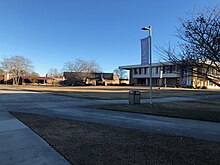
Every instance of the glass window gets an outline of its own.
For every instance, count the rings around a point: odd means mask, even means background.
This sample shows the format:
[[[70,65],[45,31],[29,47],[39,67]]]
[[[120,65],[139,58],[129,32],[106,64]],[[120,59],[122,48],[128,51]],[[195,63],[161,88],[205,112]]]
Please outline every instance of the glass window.
[[[149,68],[146,68],[146,74],[149,74]]]
[[[136,67],[134,70],[134,74],[138,74],[138,69]]]

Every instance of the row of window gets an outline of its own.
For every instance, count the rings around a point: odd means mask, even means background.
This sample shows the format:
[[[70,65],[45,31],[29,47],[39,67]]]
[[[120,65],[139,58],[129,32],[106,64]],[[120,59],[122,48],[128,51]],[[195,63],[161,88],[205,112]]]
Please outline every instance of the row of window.
[[[165,74],[172,73],[176,73],[177,71],[176,67],[171,65],[170,66],[156,67],[152,67],[152,74],[160,74],[161,69],[162,69],[162,73]],[[149,67],[147,68],[135,68],[133,71],[134,74],[150,74],[150,69]]]

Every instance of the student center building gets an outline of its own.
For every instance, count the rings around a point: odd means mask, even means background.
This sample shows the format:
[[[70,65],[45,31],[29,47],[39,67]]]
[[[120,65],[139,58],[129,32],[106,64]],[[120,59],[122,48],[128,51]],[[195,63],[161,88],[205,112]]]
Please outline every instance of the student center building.
[[[179,75],[176,71],[175,67],[172,64],[166,63],[166,65],[158,63],[153,63],[152,66],[152,85],[155,86],[176,86],[179,84],[180,78],[179,80]],[[150,83],[150,65],[130,65],[126,66],[121,66],[118,68],[122,69],[131,71],[130,72],[130,76],[129,81],[130,79],[130,84],[139,85],[149,85]],[[186,83],[186,84],[190,84],[188,79]]]
[[[184,72],[179,69],[177,69],[172,63],[168,63],[166,62],[164,63],[153,63],[152,66],[152,85],[156,87],[175,87],[180,86],[184,87],[185,86],[202,87],[204,86],[208,88],[219,88],[219,87],[207,80],[193,75],[192,73],[188,73]],[[129,70],[130,74],[129,83],[135,85],[144,85],[149,86],[150,84],[150,65],[130,65],[126,66],[121,66],[119,67],[120,69]]]
[[[217,86],[207,80],[202,78],[198,78],[197,76],[193,76],[193,75],[194,74],[185,72],[177,68],[176,66],[171,63],[167,62],[162,62],[164,63],[152,63],[152,86],[163,87],[191,86],[196,87],[201,87],[205,86],[208,88],[217,88]],[[149,86],[150,84],[150,71],[149,58],[149,53],[143,53],[143,45],[146,49],[147,45],[142,43],[143,38],[141,41],[141,49],[142,47],[141,54],[141,64],[137,65],[135,65],[119,66],[119,70],[120,69],[128,70],[130,73],[129,83],[135,85],[144,85]]]

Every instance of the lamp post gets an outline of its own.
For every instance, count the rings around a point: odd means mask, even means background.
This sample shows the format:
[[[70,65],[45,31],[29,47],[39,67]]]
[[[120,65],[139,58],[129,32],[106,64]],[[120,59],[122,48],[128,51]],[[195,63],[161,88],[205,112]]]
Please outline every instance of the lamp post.
[[[152,26],[148,26],[150,27],[144,27],[141,29],[145,31],[148,30],[149,32],[150,46],[149,50],[150,48],[150,105],[152,105]]]

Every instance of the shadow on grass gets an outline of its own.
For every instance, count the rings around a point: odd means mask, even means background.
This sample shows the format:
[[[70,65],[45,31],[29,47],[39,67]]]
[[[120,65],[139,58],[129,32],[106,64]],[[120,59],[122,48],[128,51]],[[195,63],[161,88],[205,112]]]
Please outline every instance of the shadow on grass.
[[[87,122],[83,122],[59,119],[50,117],[13,112],[12,114],[18,118],[27,125],[44,139],[67,159],[73,164],[102,165],[112,165],[119,164],[123,165],[144,164],[209,164],[218,164],[220,161],[220,143],[177,136],[152,132],[144,132],[133,129],[129,129]]]
[[[159,103],[155,103],[151,106],[150,104],[107,104],[89,105],[83,106],[85,107],[94,108],[104,110],[110,110],[121,111],[137,113],[148,114],[153,115],[157,115],[171,117],[175,117],[189,119],[203,120],[205,121],[220,122],[220,105],[219,98],[215,98],[217,99],[207,100],[190,101],[180,102],[173,102]]]

